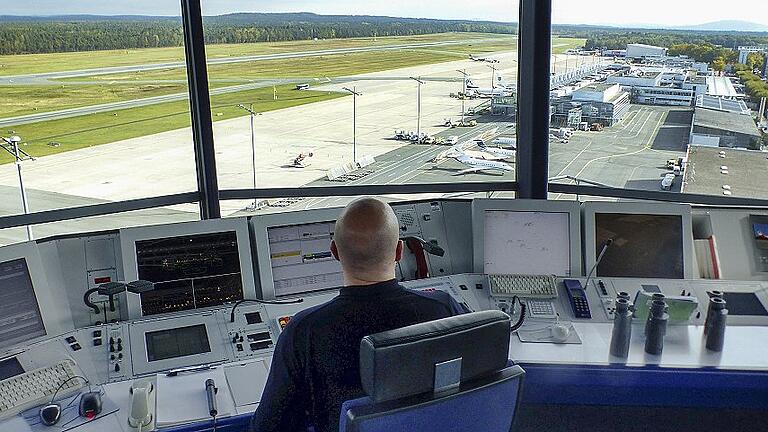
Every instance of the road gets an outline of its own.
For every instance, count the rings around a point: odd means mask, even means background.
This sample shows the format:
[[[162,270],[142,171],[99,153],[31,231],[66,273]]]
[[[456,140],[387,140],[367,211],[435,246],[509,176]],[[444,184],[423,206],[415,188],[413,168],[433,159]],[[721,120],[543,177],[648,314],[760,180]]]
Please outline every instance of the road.
[[[415,43],[368,47],[341,48],[322,50],[282,53],[207,59],[207,65],[215,65],[281,59],[287,59],[366,52],[375,52],[441,46],[459,45],[469,43],[481,43],[505,40],[500,38],[476,39]],[[0,85],[18,85],[43,84],[53,82],[59,79],[114,74],[138,72],[186,67],[186,62],[170,62],[165,63],[99,68],[82,70],[66,71],[0,77]]]

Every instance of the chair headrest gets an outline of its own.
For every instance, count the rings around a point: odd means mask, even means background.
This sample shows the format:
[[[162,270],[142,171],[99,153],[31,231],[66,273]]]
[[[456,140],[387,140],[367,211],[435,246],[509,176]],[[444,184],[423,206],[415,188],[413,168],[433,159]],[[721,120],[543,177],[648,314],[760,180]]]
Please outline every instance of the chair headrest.
[[[460,381],[465,382],[491,374],[505,368],[508,363],[510,332],[510,317],[499,311],[483,311],[418,324],[364,337],[361,342],[360,359],[361,378],[363,389],[376,403],[428,392],[435,390],[436,376],[443,364],[460,365]]]

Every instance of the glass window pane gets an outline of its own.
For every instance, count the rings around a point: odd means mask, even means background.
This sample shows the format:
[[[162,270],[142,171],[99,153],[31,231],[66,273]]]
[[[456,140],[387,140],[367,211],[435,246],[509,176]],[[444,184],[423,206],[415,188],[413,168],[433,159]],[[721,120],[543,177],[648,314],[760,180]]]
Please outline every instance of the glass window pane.
[[[553,4],[553,33],[579,38],[582,42],[565,53],[554,57],[553,68],[556,84],[551,95],[553,135],[550,152],[550,171],[553,182],[606,185],[619,188],[752,198],[768,198],[768,189],[760,179],[765,171],[765,154],[761,151],[768,143],[764,98],[768,95],[768,85],[765,80],[768,39],[766,25],[751,22],[768,13],[768,6],[755,0],[739,0],[725,8],[702,8],[701,3],[692,1],[673,2],[650,1],[630,14],[614,2],[600,0],[575,2],[555,0]],[[583,70],[585,60],[600,65],[597,71]],[[563,128],[575,129],[571,137],[563,137]],[[554,194],[557,199],[574,197]]]
[[[220,189],[445,183],[515,181],[515,137],[518,3],[487,0],[471,8],[432,0],[423,2],[381,2],[321,1],[301,6],[312,14],[253,14],[248,12],[291,12],[283,2],[267,2],[256,5],[210,2],[203,3]],[[242,214],[253,201],[222,202],[223,215]],[[307,200],[320,207],[327,200]]]
[[[142,3],[140,8],[133,2],[120,0],[109,2],[18,2],[4,6],[4,14],[20,15],[0,18],[0,134],[6,151],[0,150],[0,216],[23,213],[19,173],[15,164],[14,145],[19,147],[21,173],[29,211],[33,212],[196,191],[195,161],[191,136],[188,95],[179,2],[170,0]],[[165,222],[168,211],[143,213],[136,223]],[[191,204],[175,208],[197,218],[197,204]],[[172,74],[174,78],[152,77],[158,71]],[[114,226],[132,221],[116,216]],[[123,17],[117,16],[137,13],[143,16]],[[81,229],[72,223],[61,225]]]

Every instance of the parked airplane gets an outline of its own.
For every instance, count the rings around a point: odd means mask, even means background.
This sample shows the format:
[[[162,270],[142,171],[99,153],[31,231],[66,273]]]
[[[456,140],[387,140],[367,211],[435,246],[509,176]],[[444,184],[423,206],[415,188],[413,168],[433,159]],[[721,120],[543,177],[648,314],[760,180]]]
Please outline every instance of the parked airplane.
[[[515,158],[516,154],[516,150],[512,149],[506,149],[498,147],[490,147],[483,143],[478,143],[479,148],[483,151],[490,153],[502,159],[506,159]]]
[[[509,172],[514,171],[513,167],[507,163],[498,161],[486,160],[470,156],[464,150],[460,145],[456,145],[436,158],[435,159],[436,162],[443,158],[451,158],[456,160],[461,163],[470,167],[453,174],[455,176],[476,172],[497,170],[495,171],[505,171]]]
[[[492,143],[501,146],[507,146],[511,147],[511,150],[516,150],[516,138],[508,137],[498,137],[494,139],[493,138]]]
[[[474,61],[485,62],[494,63],[498,63],[501,62],[497,59],[485,57],[476,57],[471,54],[469,56],[470,60]]]
[[[507,84],[502,81],[493,88],[482,88],[475,84],[470,78],[466,78],[465,84],[467,91],[467,95],[471,97],[490,98],[496,96],[510,96],[514,93],[515,89],[513,85]]]

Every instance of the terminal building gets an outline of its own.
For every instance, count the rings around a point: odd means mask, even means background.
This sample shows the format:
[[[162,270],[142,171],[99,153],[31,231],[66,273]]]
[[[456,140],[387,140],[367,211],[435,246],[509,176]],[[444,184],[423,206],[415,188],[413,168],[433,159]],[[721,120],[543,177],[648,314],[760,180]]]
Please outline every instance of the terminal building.
[[[423,170],[432,181],[404,182],[397,171],[375,183],[355,180],[346,185],[256,188],[220,188],[205,55],[205,40],[201,0],[181,0],[192,130],[196,182],[189,192],[0,216],[2,231],[193,204],[198,211],[184,221],[124,222],[108,229],[80,229],[0,246],[0,432],[262,432],[250,426],[255,411],[276,423],[279,407],[297,412],[284,432],[313,432],[765,431],[768,414],[768,203],[762,178],[768,165],[764,152],[723,147],[756,147],[743,102],[702,95],[701,81],[684,78],[681,85],[697,103],[682,193],[552,181],[549,163],[566,153],[550,155],[550,122],[582,120],[614,125],[627,113],[634,89],[674,88],[676,77],[647,71],[620,82],[594,82],[550,104],[550,52],[539,48],[551,42],[551,1],[520,1],[517,119],[504,125],[515,132],[515,161],[481,160],[454,146],[407,144],[404,170]],[[359,196],[377,196],[391,207],[395,259],[380,258],[387,267],[368,286],[352,282],[336,257],[337,224],[344,206]],[[603,162],[623,179],[633,179],[635,156],[652,153],[663,166],[667,156],[684,152],[661,150],[643,137],[637,147],[609,157],[587,144],[573,150],[571,161]],[[455,316],[399,327],[383,307],[407,295]],[[338,390],[341,407],[314,398],[336,376],[349,386]],[[487,116],[473,129],[463,128],[461,140],[474,145],[495,127]],[[355,353],[347,364],[307,358],[342,346]],[[361,305],[379,315],[380,331],[360,337],[349,337],[372,317],[360,314]],[[330,303],[346,319],[337,326],[309,318]],[[454,153],[453,162],[477,176],[467,181],[430,157]],[[667,55],[664,48],[630,44],[627,56],[656,57]],[[222,215],[222,203],[252,201],[253,209]],[[154,180],[125,169],[126,184],[144,188]],[[255,201],[280,198],[297,205],[286,208],[257,208]],[[331,423],[321,430],[310,419],[321,415]],[[475,172],[500,167],[508,177]],[[404,313],[417,315],[415,302],[402,305]],[[271,410],[269,397],[289,401]],[[346,111],[354,114],[356,89]],[[367,258],[366,251],[352,250],[352,256]],[[500,98],[495,107],[514,104]],[[449,101],[455,113],[462,102]],[[148,163],[139,153],[134,164]],[[635,139],[630,129],[622,142]],[[664,95],[670,104],[679,95]]]
[[[601,83],[594,83],[576,90],[568,97],[554,99],[552,106],[552,119],[555,124],[572,127],[577,127],[581,122],[599,123],[605,126],[611,126],[621,121],[628,111],[630,104],[630,95],[617,84]]]
[[[629,92],[633,103],[653,105],[692,106],[696,97],[708,93],[708,77],[698,76],[695,72],[664,67],[634,67],[607,78],[607,82],[618,84]]]

